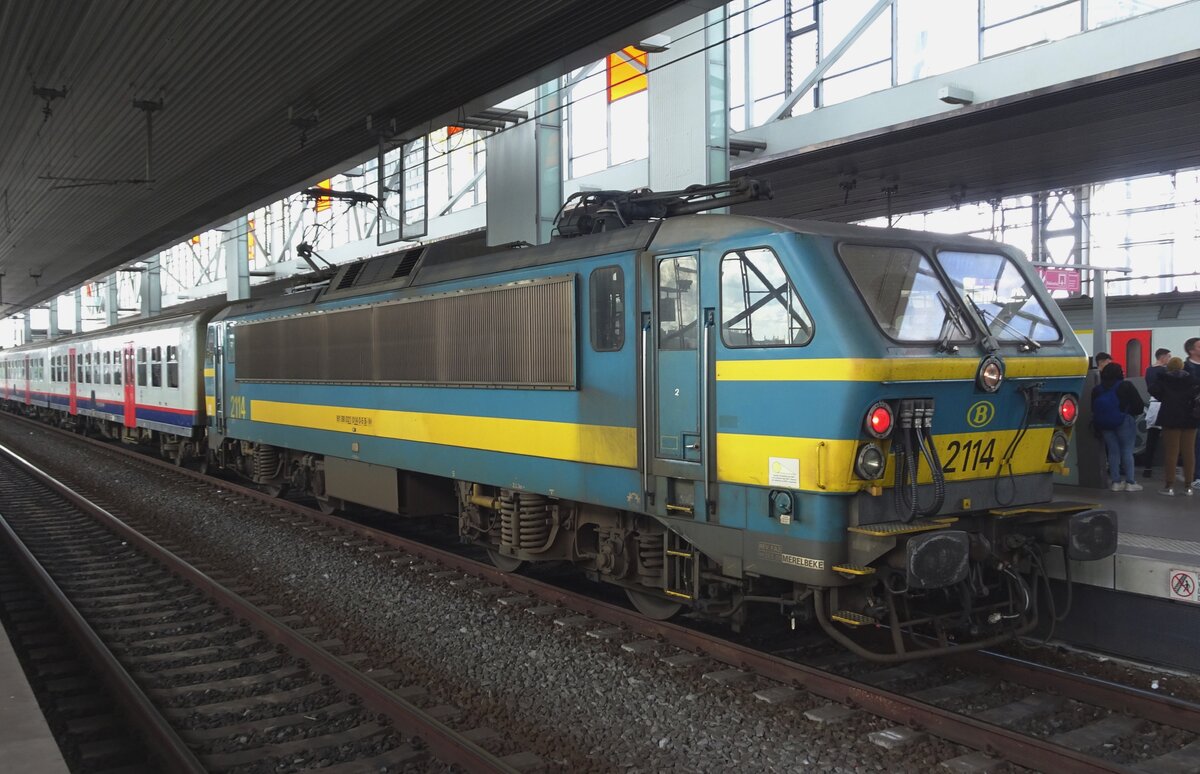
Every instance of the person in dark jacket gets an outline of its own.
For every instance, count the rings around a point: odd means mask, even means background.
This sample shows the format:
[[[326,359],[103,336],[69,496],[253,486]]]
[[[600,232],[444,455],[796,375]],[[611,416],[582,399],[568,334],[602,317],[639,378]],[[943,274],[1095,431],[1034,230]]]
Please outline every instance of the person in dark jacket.
[[[1186,340],[1184,346],[1185,357],[1184,362],[1184,369],[1195,378],[1200,379],[1200,337],[1193,337]],[[1200,458],[1200,433],[1198,433],[1194,448],[1195,457]],[[1200,478],[1191,482],[1191,489],[1200,488]]]
[[[1150,423],[1151,415],[1158,416],[1153,404],[1147,412],[1147,435],[1145,448],[1143,454],[1143,476],[1149,478],[1152,474],[1152,468],[1160,434],[1160,426],[1156,421]],[[1172,356],[1170,349],[1164,348],[1158,348],[1155,352],[1154,364],[1147,368],[1144,375],[1147,391],[1153,396],[1153,386],[1157,379],[1167,371],[1166,365]]]
[[[1183,360],[1175,356],[1168,361],[1166,373],[1156,380],[1150,393],[1161,402],[1158,419],[1164,448],[1165,487],[1159,493],[1165,495],[1192,495],[1194,490],[1189,484],[1195,477],[1195,438],[1200,421],[1193,416],[1193,401],[1200,389],[1200,381],[1185,369]],[[1174,486],[1177,460],[1182,455],[1183,478],[1179,487]]]
[[[1106,447],[1112,491],[1140,491],[1144,488],[1136,483],[1133,456],[1133,450],[1136,437],[1136,418],[1142,414],[1145,408],[1144,402],[1137,388],[1125,380],[1123,370],[1119,364],[1111,362],[1100,371],[1100,382],[1093,390],[1091,397],[1093,421],[1101,432]]]

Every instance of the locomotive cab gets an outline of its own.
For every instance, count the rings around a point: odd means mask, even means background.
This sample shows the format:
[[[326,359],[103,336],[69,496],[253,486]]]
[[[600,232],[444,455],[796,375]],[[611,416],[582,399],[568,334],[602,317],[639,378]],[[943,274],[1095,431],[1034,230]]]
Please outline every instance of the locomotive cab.
[[[1053,501],[1052,479],[1063,467],[1074,426],[1086,363],[1085,353],[1025,260],[1009,248],[975,238],[772,220],[774,233],[753,239],[700,246],[711,269],[712,319],[699,323],[712,329],[715,384],[716,460],[712,521],[736,522],[745,507],[744,571],[793,579],[797,601],[793,616],[813,615],[832,637],[874,659],[907,659],[959,647],[991,644],[1035,628],[1046,552],[1057,545],[1070,560],[1092,560],[1111,555],[1116,546],[1116,514],[1091,504]],[[866,647],[853,632],[877,628],[889,630],[891,642],[882,650]],[[660,270],[658,303],[667,300]]]

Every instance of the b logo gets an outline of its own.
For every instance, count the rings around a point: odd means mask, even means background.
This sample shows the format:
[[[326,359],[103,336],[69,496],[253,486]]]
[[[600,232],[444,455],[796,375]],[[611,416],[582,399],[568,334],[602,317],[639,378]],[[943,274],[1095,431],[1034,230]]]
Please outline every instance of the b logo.
[[[967,421],[970,426],[976,428],[980,428],[985,426],[990,423],[993,418],[995,413],[995,409],[993,404],[985,400],[981,400],[972,405],[968,410],[967,415]]]

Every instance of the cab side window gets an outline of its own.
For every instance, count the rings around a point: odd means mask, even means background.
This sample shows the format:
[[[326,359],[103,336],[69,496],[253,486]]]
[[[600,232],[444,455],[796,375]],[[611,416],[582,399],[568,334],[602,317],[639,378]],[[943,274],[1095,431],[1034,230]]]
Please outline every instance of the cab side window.
[[[625,318],[624,278],[622,268],[618,266],[609,266],[594,270],[590,277],[591,339],[593,349],[597,351],[617,351],[623,347]]]
[[[660,350],[697,350],[698,334],[699,292],[697,261],[696,256],[680,256],[661,259],[657,267],[658,301],[658,341]]]
[[[801,346],[812,340],[813,322],[775,253],[768,248],[751,248],[727,252],[721,259],[721,334],[725,345],[732,348],[753,347]]]

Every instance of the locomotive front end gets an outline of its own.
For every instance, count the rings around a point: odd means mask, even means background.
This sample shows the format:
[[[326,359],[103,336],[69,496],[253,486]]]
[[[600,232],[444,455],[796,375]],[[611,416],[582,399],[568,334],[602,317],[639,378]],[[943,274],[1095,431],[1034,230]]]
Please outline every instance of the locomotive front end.
[[[1092,561],[1113,555],[1117,540],[1117,514],[1091,503],[1055,500],[1053,477],[1064,472],[1087,364],[1084,352],[1027,262],[1008,248],[979,240],[894,231],[875,241],[856,230],[822,245],[810,238],[798,237],[797,254],[825,253],[825,279],[834,278],[813,316],[836,309],[842,324],[834,334],[837,348],[856,357],[818,360],[824,373],[804,374],[803,381],[822,383],[820,410],[807,412],[808,436],[821,438],[814,455],[816,496],[798,495],[798,501],[837,500],[841,508],[825,509],[845,519],[845,538],[823,569],[823,581],[804,590],[812,598],[812,614],[833,638],[863,655],[878,660],[906,660],[969,647],[985,647],[1033,630],[1043,618],[1061,618],[1066,612],[1051,590],[1049,565],[1064,566],[1070,583],[1070,561]]]

